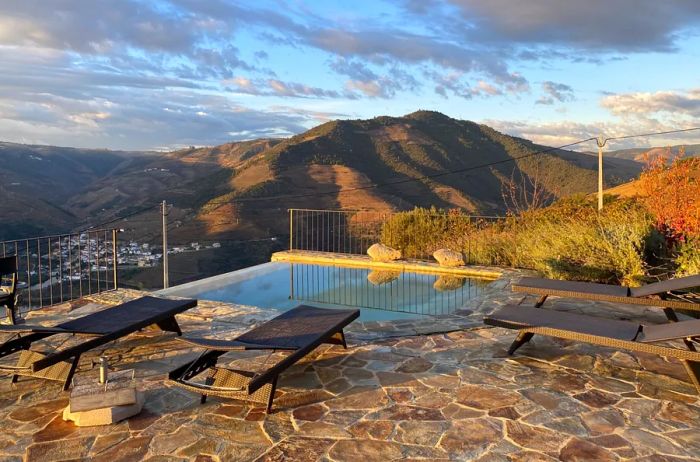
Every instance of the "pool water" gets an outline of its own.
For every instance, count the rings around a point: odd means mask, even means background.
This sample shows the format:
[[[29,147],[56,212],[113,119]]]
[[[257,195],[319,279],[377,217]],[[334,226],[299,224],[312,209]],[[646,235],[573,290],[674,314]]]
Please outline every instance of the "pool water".
[[[489,281],[448,275],[440,275],[297,263],[273,262],[171,288],[162,293],[181,296],[255,306],[284,311],[301,304],[332,308],[361,307],[361,321],[407,319],[448,314],[464,306],[468,300],[476,296]]]

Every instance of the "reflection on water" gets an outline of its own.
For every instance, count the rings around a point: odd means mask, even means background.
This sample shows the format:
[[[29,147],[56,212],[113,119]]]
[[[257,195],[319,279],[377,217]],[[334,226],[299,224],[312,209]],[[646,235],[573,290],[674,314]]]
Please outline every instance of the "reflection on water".
[[[350,306],[421,315],[435,315],[448,314],[465,305],[469,299],[475,297],[486,283],[482,280],[446,275],[441,276],[417,273],[402,273],[393,271],[300,264],[291,264],[290,281],[291,298],[300,302],[312,302],[325,304]]]
[[[479,294],[486,282],[478,279],[462,278],[449,275],[435,275],[309,264],[276,262],[265,264],[246,273],[233,273],[230,279],[222,278],[187,291],[179,291],[177,295],[207,300],[216,300],[284,311],[300,304],[306,304],[328,308],[361,307],[361,321],[404,319],[411,319],[427,315],[448,314],[465,305],[469,299]]]

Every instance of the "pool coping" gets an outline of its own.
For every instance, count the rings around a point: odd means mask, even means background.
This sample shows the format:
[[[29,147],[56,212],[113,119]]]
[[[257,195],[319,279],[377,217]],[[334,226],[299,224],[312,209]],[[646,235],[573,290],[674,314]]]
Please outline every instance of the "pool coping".
[[[408,260],[392,262],[373,262],[367,257],[359,255],[348,255],[320,252],[290,251],[273,253],[270,262],[245,268],[157,291],[154,295],[180,297],[179,292],[190,290],[204,284],[208,285],[219,281],[229,283],[234,275],[238,281],[260,274],[261,268],[274,263],[310,263],[331,266],[359,267],[398,271],[429,273],[486,279],[490,282],[484,287],[482,292],[452,313],[411,319],[384,320],[378,321],[355,321],[347,329],[348,338],[355,343],[363,344],[388,338],[445,333],[482,326],[485,305],[495,294],[507,289],[512,279],[524,275],[522,270],[481,266],[457,267],[440,267],[437,263]],[[273,309],[252,306],[248,308],[258,309],[263,318],[274,317],[278,312]],[[246,305],[231,304],[242,308]]]
[[[373,261],[369,256],[310,251],[281,251],[272,254],[271,262],[293,262],[352,267],[360,267],[374,269],[380,269],[404,272],[413,272],[437,274],[446,274],[467,277],[474,277],[494,280],[500,278],[505,272],[500,268],[475,265],[454,267],[441,266],[437,263],[417,260],[400,260],[388,262]]]

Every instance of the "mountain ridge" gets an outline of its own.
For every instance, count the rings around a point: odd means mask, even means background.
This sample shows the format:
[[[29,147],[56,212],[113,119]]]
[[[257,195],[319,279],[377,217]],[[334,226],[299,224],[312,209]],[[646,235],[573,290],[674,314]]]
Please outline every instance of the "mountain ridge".
[[[20,206],[7,208],[10,219],[0,226],[0,238],[16,233],[23,225],[33,233],[68,228],[74,229],[128,214],[163,199],[174,205],[173,218],[183,239],[201,236],[233,236],[246,238],[284,231],[279,218],[286,208],[369,208],[391,210],[433,205],[444,208],[460,208],[472,213],[503,213],[502,183],[511,177],[537,179],[556,197],[593,190],[597,176],[597,160],[579,152],[557,150],[537,155],[547,147],[501,133],[485,125],[451,118],[435,111],[417,111],[401,117],[382,116],[364,120],[333,120],[289,138],[234,142],[212,147],[191,148],[168,152],[130,152],[0,144],[0,190]],[[622,159],[610,159],[606,169],[608,186],[637,176],[639,163]],[[144,234],[157,233],[157,222],[144,228]],[[267,196],[283,197],[275,200],[263,200]],[[458,169],[461,173],[445,174]]]

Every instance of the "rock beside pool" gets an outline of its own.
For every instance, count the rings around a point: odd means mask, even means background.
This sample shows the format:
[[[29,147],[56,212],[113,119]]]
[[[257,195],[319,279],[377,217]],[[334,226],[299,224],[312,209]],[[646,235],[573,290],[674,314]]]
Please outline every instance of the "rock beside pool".
[[[466,280],[464,278],[453,276],[445,275],[438,277],[433,285],[434,289],[441,292],[455,290],[464,286]]]
[[[367,279],[371,284],[376,285],[381,285],[389,283],[399,278],[401,273],[393,271],[388,271],[374,270],[367,275]]]
[[[398,260],[401,258],[401,251],[392,248],[383,244],[376,243],[368,248],[367,253],[373,261],[388,262]]]
[[[439,249],[433,253],[433,257],[437,260],[440,266],[449,267],[453,267],[464,266],[465,264],[462,253],[458,252],[448,249]]]

